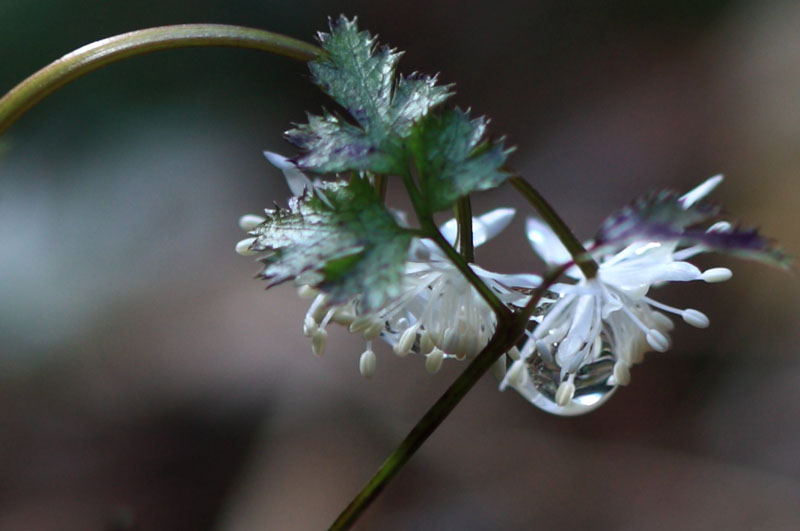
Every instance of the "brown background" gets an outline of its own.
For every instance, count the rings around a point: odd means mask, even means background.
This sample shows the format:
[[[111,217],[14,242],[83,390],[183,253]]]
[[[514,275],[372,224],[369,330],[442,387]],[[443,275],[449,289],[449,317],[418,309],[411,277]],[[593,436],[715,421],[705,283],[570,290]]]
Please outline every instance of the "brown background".
[[[305,305],[288,285],[265,293],[252,277],[259,267],[234,253],[238,215],[259,210],[288,195],[280,176],[262,159],[261,149],[291,153],[280,132],[326,102],[308,82],[305,66],[254,52],[216,49],[170,51],[117,64],[66,87],[25,117],[0,142],[0,530],[165,529],[320,529],[330,523],[410,427],[462,368],[451,362],[437,377],[426,374],[421,358],[396,359],[382,344],[375,378],[363,381],[356,368],[363,343],[341,330],[331,329],[327,354],[315,359],[300,331]],[[179,22],[226,22],[266,28],[307,39],[324,27],[326,15],[354,14],[384,41],[407,51],[401,71],[441,72],[443,82],[457,82],[457,103],[492,118],[492,131],[518,147],[510,161],[546,195],[582,237],[589,237],[605,214],[655,186],[685,190],[717,172],[728,178],[714,196],[745,222],[756,223],[796,255],[800,250],[798,203],[800,192],[800,7],[794,2],[577,2],[308,2],[297,5],[271,1],[42,2],[0,3],[0,90],[6,90],[48,61],[93,40],[136,28]],[[535,409],[513,392],[499,393],[488,377],[469,395],[362,520],[362,529],[792,529],[800,525],[800,292],[796,275],[712,256],[702,266],[731,266],[736,274],[728,284],[673,286],[657,292],[660,301],[707,311],[713,325],[705,331],[679,326],[671,352],[653,355],[633,372],[633,382],[596,413],[577,419],[558,419]],[[475,212],[510,204],[521,212],[502,238],[478,250],[481,266],[507,272],[540,270],[522,235],[525,204],[506,187],[474,198]]]

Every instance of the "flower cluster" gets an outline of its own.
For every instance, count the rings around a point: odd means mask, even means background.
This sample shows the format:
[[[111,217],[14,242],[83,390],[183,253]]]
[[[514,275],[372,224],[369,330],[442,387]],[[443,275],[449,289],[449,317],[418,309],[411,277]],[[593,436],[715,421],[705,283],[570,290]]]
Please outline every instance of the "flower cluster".
[[[327,342],[327,324],[334,323],[347,327],[350,332],[360,334],[367,343],[359,361],[360,373],[366,377],[373,376],[376,366],[376,357],[372,342],[379,337],[389,344],[397,355],[403,357],[411,353],[425,356],[425,368],[432,373],[438,372],[446,358],[462,360],[474,357],[486,346],[496,327],[496,317],[485,301],[430,239],[413,238],[405,265],[401,295],[376,308],[367,309],[358,295],[342,303],[332,302],[331,297],[298,277],[299,295],[313,300],[303,322],[303,333],[311,338],[313,354],[322,355]],[[535,275],[505,275],[488,271],[470,263],[472,269],[505,304],[520,306],[526,299],[525,291],[535,286],[539,280]],[[515,213],[513,209],[501,208],[473,218],[473,244],[477,247],[499,234],[511,221]],[[315,185],[290,160],[276,154],[265,152],[267,159],[283,172],[292,193],[297,197]],[[453,218],[438,229],[451,246],[457,239],[458,223]],[[249,232],[265,220],[264,216],[246,215],[240,219],[240,228]],[[250,237],[237,243],[236,251],[243,255],[259,254],[253,248],[256,237]],[[394,212],[399,221],[405,225],[405,213]]]
[[[558,415],[574,415],[590,411],[606,401],[618,386],[629,384],[631,367],[642,360],[647,351],[665,352],[672,344],[669,334],[675,326],[669,314],[681,317],[688,324],[703,329],[710,324],[707,316],[695,308],[674,308],[649,296],[650,290],[669,282],[704,281],[712,284],[732,278],[731,270],[721,267],[701,271],[687,260],[698,254],[715,249],[755,253],[765,242],[753,242],[754,233],[737,229],[727,222],[717,221],[700,231],[697,223],[716,217],[718,209],[700,201],[723,180],[717,175],[681,197],[665,193],[640,202],[609,218],[594,240],[586,243],[587,255],[597,263],[597,274],[587,279],[555,232],[539,219],[527,219],[526,234],[535,252],[552,268],[567,266],[565,282],[553,284],[538,305],[524,339],[508,354],[514,362],[506,372],[504,355],[495,366],[501,389],[514,388],[533,404]],[[377,357],[372,342],[381,337],[399,357],[411,353],[424,356],[427,371],[437,373],[445,359],[465,360],[476,356],[488,343],[496,328],[497,317],[484,299],[432,240],[414,237],[409,247],[399,293],[375,307],[368,307],[360,293],[341,302],[319,288],[315,277],[296,276],[300,295],[313,299],[303,323],[303,333],[311,339],[313,353],[320,355],[325,351],[329,323],[342,325],[365,339],[365,348],[359,359],[359,370],[366,378],[375,374]],[[513,309],[525,305],[532,290],[543,281],[535,274],[498,274],[469,263],[475,273],[505,305]],[[473,240],[476,247],[500,233],[514,217],[513,209],[501,208],[473,218]],[[323,188],[306,177],[293,162],[273,153],[265,153],[270,162],[283,171],[293,195],[300,196],[312,189],[325,201]],[[452,219],[438,229],[452,246],[457,240],[458,223]],[[257,247],[255,236],[238,243],[238,252],[250,255],[264,249]],[[240,219],[240,227],[250,232],[266,218],[249,215]],[[407,226],[403,212],[393,212],[400,225]]]

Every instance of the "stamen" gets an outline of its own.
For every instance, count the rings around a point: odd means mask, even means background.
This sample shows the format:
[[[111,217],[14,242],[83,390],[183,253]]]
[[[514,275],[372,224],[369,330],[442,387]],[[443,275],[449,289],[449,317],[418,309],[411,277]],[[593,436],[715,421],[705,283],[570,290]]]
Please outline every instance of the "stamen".
[[[646,338],[649,345],[655,350],[659,352],[665,352],[669,349],[670,343],[668,338],[664,334],[659,331],[655,329],[649,329],[646,334]]]
[[[327,336],[327,331],[323,328],[318,328],[312,335],[312,352],[317,356],[321,356],[324,352],[326,344]]]
[[[555,399],[558,405],[563,407],[568,405],[573,399],[575,391],[575,386],[573,382],[574,378],[574,374],[570,374],[567,380],[562,382],[559,386],[556,392]]]
[[[356,318],[348,327],[349,332],[354,333],[359,333],[363,332],[369,328],[373,323],[374,319],[372,315],[367,315]]]
[[[258,254],[260,251],[250,248],[257,240],[256,236],[239,241],[236,245],[235,249],[237,253],[243,256],[249,256]]]
[[[313,299],[319,294],[319,290],[309,285],[305,284],[298,287],[298,296],[305,299]]]
[[[371,348],[371,344],[369,342],[367,348],[361,355],[359,361],[359,370],[363,377],[370,378],[374,375],[376,368],[376,356],[374,352]]]
[[[659,352],[665,352],[669,347],[669,339],[661,332],[655,329],[650,329],[629,309],[627,305],[623,305],[622,309],[636,325],[638,327],[645,333],[648,344],[655,350]]]
[[[421,335],[420,342],[420,349],[422,354],[428,354],[436,347],[430,334],[427,330],[424,330]]]
[[[303,325],[303,334],[307,337],[311,337],[318,327],[317,322],[310,316],[306,314]]]
[[[721,267],[719,268],[712,268],[705,271],[701,274],[701,278],[708,283],[712,283],[721,282],[729,280],[732,276],[732,272],[730,269]]]
[[[418,324],[407,328],[401,335],[400,338],[394,348],[394,352],[399,356],[403,357],[408,354],[413,346],[417,336],[417,331],[419,326]]]
[[[372,325],[368,328],[362,333],[362,337],[367,340],[370,341],[378,338],[384,329],[384,322],[379,320],[375,320]]]
[[[247,214],[242,216],[239,220],[239,226],[243,231],[248,232],[252,230],[266,220],[264,217],[256,215],[251,214]]]
[[[426,355],[425,366],[426,369],[429,373],[434,374],[438,372],[441,368],[443,363],[444,357],[444,352],[438,348],[434,348],[430,353]]]
[[[694,309],[687,309],[680,313],[685,322],[692,326],[699,328],[704,328],[708,327],[710,323],[709,319],[706,315],[699,311]]]
[[[659,302],[648,297],[643,298],[643,300],[652,306],[681,316],[686,323],[699,328],[705,328],[709,326],[710,322],[707,316],[698,310],[692,309],[688,309],[682,310]]]

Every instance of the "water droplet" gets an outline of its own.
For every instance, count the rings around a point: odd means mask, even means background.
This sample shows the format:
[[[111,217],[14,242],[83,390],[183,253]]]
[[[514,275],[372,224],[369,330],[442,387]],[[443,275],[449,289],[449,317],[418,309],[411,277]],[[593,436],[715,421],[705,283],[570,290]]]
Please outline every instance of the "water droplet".
[[[559,416],[572,416],[584,414],[592,411],[604,403],[616,391],[617,385],[608,385],[608,378],[612,375],[615,362],[613,356],[606,350],[600,357],[594,361],[581,366],[575,375],[574,382],[575,390],[571,400],[566,405],[559,405],[556,399],[558,389],[562,382],[561,377],[561,368],[556,364],[534,355],[528,361],[527,366],[530,377],[534,384],[535,392],[530,399],[533,404],[543,410]]]

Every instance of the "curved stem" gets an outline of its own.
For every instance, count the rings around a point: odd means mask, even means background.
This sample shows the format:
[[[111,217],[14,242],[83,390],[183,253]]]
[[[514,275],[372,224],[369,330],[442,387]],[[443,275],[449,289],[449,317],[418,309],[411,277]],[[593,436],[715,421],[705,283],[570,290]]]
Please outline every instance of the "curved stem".
[[[186,47],[219,46],[249,48],[281,55],[301,61],[310,61],[323,52],[320,48],[300,40],[263,30],[236,26],[213,24],[186,24],[145,29],[110,37],[84,46],[62,57],[33,74],[0,98],[0,135],[29,109],[47,96],[76,78],[103,66],[125,58],[160,50]]]
[[[465,395],[501,356],[517,343],[529,321],[530,314],[547,291],[569,266],[565,265],[550,272],[534,292],[526,307],[508,320],[500,320],[490,342],[458,377],[432,407],[427,411],[359,493],[337,518],[329,529],[335,531],[349,529],[386,486],[450,413]]]
[[[559,238],[587,279],[596,277],[598,270],[598,265],[566,224],[552,207],[537,190],[521,177],[515,176],[508,179],[512,185],[531,204]]]

